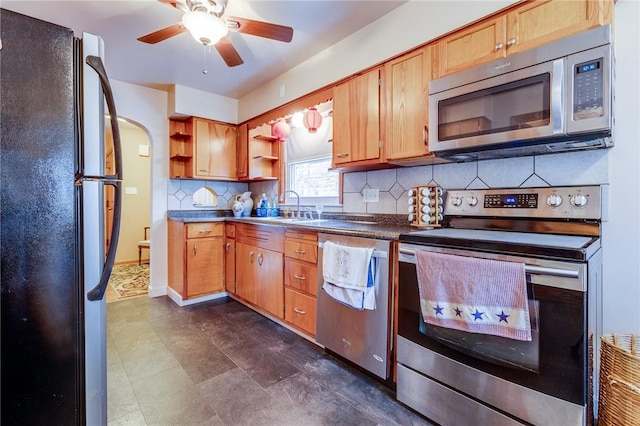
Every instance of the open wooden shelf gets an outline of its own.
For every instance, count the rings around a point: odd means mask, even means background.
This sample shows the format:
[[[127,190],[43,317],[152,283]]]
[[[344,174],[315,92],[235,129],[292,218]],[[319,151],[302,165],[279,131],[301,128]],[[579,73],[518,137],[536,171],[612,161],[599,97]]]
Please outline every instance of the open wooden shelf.
[[[170,158],[172,160],[176,160],[181,161],[179,160],[186,161],[190,160],[192,159],[192,155],[182,154],[174,154],[176,155],[171,155]]]
[[[177,131],[179,132],[175,132],[169,136],[172,138],[181,139],[186,139],[191,137],[192,135],[193,134]]]
[[[270,176],[265,176],[263,177],[253,177],[252,176],[251,181],[265,181],[276,180],[279,178]]]
[[[252,138],[259,140],[267,141],[272,142],[279,141],[282,140],[274,136],[262,135],[257,135]]]
[[[252,157],[254,159],[261,159],[266,160],[275,161],[279,160],[279,157],[273,156],[264,155],[261,155]]]

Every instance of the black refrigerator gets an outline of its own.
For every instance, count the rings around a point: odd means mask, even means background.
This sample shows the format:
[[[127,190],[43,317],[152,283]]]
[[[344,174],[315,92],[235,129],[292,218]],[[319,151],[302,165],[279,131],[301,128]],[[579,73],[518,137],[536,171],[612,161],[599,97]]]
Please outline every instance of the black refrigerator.
[[[0,8],[0,249],[1,253],[0,420],[1,425],[79,424],[100,425],[107,421],[106,372],[106,308],[104,294],[115,256],[120,225],[121,177],[122,164],[115,106],[102,61],[104,48],[101,38],[88,34],[76,39],[72,30]],[[105,175],[105,122],[112,127],[115,173]],[[114,200],[110,245],[105,249],[105,194],[113,190]]]

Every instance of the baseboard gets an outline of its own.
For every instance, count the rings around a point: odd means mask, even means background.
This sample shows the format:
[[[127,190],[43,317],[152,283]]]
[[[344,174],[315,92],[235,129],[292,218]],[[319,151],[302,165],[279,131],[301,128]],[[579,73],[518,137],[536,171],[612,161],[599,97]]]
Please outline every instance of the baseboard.
[[[228,296],[228,293],[225,291],[218,293],[203,296],[196,298],[191,299],[183,300],[180,294],[173,289],[167,286],[167,296],[175,303],[180,306],[187,306],[195,304]]]

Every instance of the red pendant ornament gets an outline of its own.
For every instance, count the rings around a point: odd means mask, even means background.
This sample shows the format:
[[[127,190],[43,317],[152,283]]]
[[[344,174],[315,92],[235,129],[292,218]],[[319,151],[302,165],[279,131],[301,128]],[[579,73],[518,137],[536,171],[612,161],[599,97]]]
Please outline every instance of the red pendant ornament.
[[[283,119],[279,119],[272,127],[272,135],[277,138],[283,140],[287,138],[291,133],[291,129],[288,123]]]

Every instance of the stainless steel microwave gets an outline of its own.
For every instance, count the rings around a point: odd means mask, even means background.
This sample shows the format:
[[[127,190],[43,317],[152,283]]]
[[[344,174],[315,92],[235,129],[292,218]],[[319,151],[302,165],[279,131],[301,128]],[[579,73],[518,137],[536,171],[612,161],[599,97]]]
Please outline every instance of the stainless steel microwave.
[[[429,149],[437,156],[455,161],[525,155],[607,147],[612,146],[612,66],[611,27],[606,25],[531,50],[432,81],[429,86]]]

